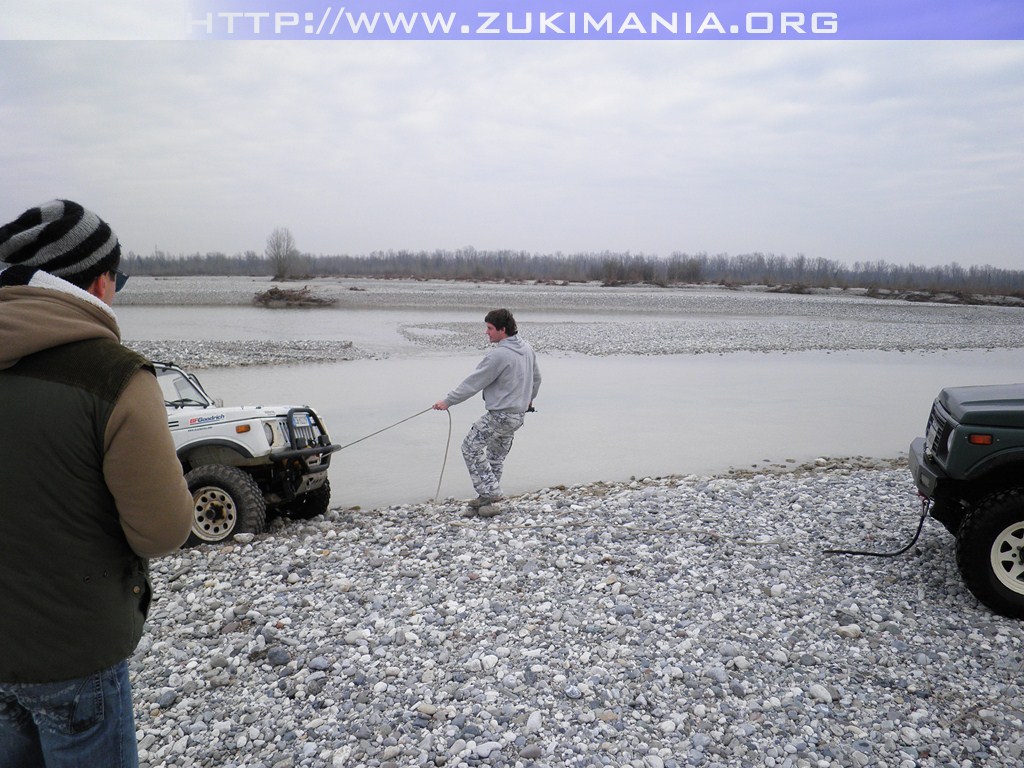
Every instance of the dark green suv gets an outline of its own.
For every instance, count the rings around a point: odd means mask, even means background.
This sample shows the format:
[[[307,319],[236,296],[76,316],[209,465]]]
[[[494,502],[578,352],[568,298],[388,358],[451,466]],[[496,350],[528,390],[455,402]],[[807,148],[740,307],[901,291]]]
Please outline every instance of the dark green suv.
[[[1007,616],[1024,618],[1024,384],[945,388],[934,401],[924,437],[915,438],[910,447],[909,465],[919,492],[932,502],[930,513],[956,537],[956,563],[966,585],[977,598],[994,611]]]

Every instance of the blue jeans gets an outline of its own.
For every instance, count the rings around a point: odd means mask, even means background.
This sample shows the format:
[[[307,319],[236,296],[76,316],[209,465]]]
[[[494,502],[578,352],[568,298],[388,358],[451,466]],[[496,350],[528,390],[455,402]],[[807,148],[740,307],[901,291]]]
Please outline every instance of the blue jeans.
[[[16,684],[0,682],[0,765],[7,768],[138,768],[138,754],[127,660],[82,678],[54,683],[35,684],[25,683]]]

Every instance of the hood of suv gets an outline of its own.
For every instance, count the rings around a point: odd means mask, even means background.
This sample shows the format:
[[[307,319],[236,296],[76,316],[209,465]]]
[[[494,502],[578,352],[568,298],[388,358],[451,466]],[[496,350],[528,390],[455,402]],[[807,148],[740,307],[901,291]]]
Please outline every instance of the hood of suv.
[[[956,387],[943,389],[939,396],[940,403],[958,423],[965,425],[1015,427],[1024,428],[1024,384],[1010,384],[1008,385],[995,385]]]
[[[167,408],[169,426],[173,429],[180,428],[189,428],[222,423],[230,423],[255,419],[269,419],[287,416],[288,412],[295,406],[255,406],[209,407],[205,408],[199,407]]]

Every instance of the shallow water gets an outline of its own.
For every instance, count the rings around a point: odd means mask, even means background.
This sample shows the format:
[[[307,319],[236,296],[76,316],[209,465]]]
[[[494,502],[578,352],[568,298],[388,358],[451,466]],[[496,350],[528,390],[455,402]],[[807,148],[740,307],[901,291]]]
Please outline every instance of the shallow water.
[[[674,474],[705,474],[766,463],[800,462],[822,456],[899,457],[923,430],[932,399],[942,384],[1008,383],[1020,379],[1024,350],[989,352],[903,353],[887,352],[852,352],[595,358],[568,357],[543,360],[544,383],[533,414],[529,414],[506,465],[504,492],[517,493],[556,485]],[[472,369],[478,356],[345,362],[292,368],[215,369],[201,375],[208,387],[229,401],[250,400],[257,389],[269,400],[308,401],[321,411],[337,443],[348,444],[427,408]],[[436,493],[448,436],[448,419],[445,413],[430,411],[336,453],[332,466],[333,504],[370,507],[427,500]],[[477,398],[452,408],[452,437],[439,498],[473,496],[458,445],[473,420],[482,413],[482,402]]]
[[[705,474],[772,463],[802,462],[821,456],[899,457],[923,430],[932,400],[942,386],[1024,381],[1024,349],[919,352],[831,351],[599,357],[568,354],[540,357],[544,381],[535,414],[529,414],[506,465],[504,492],[511,494],[552,486],[675,474]],[[399,326],[441,316],[445,322],[480,321],[477,312],[366,309],[342,313],[272,312],[235,307],[126,307],[118,311],[126,339],[346,339],[387,358],[294,366],[212,369],[199,372],[208,390],[228,403],[309,403],[322,412],[335,443],[349,444],[427,409],[473,369],[484,347],[470,354],[421,349],[398,334]],[[458,447],[471,422],[482,413],[482,400],[476,398],[452,409],[451,441],[447,414],[431,410],[335,453],[331,470],[333,505],[371,508],[434,498],[444,465],[439,497],[467,498],[473,494]]]

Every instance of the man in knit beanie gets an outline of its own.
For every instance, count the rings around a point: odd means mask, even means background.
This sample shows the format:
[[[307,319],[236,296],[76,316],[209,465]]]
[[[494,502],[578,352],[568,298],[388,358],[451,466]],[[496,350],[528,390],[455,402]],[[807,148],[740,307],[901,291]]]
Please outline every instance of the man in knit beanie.
[[[189,535],[193,506],[168,427],[163,397],[150,363],[120,343],[120,329],[110,306],[125,277],[119,273],[120,245],[109,225],[92,212],[69,200],[54,200],[28,210],[0,230],[0,400],[4,405],[4,436],[0,443],[0,718],[0,766],[67,768],[74,766],[133,767],[139,765],[127,659],[137,646],[152,598],[147,559],[175,551]]]
[[[14,221],[0,228],[0,262],[17,268],[6,272],[1,284],[27,284],[35,271],[42,271],[64,279],[85,290],[97,276],[109,271],[116,272],[120,261],[120,245],[109,225],[92,212],[73,202],[65,200],[54,200],[27,211]]]

